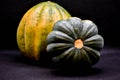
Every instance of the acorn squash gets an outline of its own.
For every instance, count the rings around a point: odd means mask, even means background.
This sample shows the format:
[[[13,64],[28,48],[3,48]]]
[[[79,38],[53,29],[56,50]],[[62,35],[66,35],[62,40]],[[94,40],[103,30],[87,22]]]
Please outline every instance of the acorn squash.
[[[47,47],[46,49],[53,62],[58,65],[65,66],[67,65],[68,66],[67,68],[72,66],[76,67],[77,66],[84,68],[89,67],[95,64],[99,61],[100,57],[100,52],[102,49],[104,45],[104,40],[102,36],[98,34],[98,29],[95,23],[92,22],[94,21],[88,20],[81,20],[80,18],[76,17],[71,17],[71,18],[64,20],[57,21],[54,26],[53,31],[49,33],[49,35],[47,37]]]
[[[40,58],[41,53],[46,51],[46,38],[49,32],[51,32],[53,27],[54,23],[59,20],[66,19],[71,16],[64,8],[56,3],[49,1],[45,1],[47,2],[43,2],[39,3],[31,8],[25,13],[20,22],[17,30],[17,41],[18,47],[23,55],[29,58],[36,59],[34,60],[39,60]]]

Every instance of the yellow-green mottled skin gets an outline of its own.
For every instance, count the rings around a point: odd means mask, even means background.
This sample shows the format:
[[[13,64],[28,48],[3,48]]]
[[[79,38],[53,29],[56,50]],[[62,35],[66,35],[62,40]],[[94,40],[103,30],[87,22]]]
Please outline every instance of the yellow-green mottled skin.
[[[70,17],[72,16],[62,7],[56,3],[48,1],[46,2],[42,2],[34,6],[25,13],[19,24],[17,31],[17,43],[20,50],[24,55],[30,58],[34,58],[35,60],[39,60],[40,53],[45,51],[46,47],[46,38],[49,32],[51,32],[54,24],[56,21],[69,18]]]

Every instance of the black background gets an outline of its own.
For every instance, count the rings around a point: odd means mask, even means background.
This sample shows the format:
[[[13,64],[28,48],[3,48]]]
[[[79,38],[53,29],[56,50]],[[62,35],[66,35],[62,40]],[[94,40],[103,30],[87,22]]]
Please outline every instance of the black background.
[[[119,36],[120,32],[119,27],[120,27],[119,23],[120,16],[119,7],[119,0],[50,0],[53,1],[64,7],[72,16],[74,16],[78,17],[82,19],[87,19],[91,20],[97,25],[99,30],[99,34],[103,36],[105,41],[105,45],[114,46],[119,46],[120,44],[120,40]],[[16,34],[17,28],[20,21],[25,12],[33,6],[39,3],[40,2],[45,1],[47,0],[1,0],[0,7],[0,49],[17,49]]]

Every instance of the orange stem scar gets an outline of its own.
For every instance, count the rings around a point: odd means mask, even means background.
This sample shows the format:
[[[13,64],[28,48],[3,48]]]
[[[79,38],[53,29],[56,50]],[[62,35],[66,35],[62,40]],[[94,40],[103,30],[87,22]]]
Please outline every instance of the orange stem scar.
[[[82,48],[83,46],[83,41],[81,39],[77,39],[76,41],[75,39],[74,46],[77,48]]]

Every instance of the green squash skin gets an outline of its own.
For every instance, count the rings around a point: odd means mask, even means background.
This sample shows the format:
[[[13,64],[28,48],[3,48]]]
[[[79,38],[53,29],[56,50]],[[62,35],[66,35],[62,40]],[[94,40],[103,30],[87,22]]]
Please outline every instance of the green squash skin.
[[[104,45],[104,41],[103,37],[98,34],[98,29],[96,25],[90,20],[82,20],[79,18],[75,17],[71,17],[71,18],[64,20],[57,21],[54,26],[53,30],[47,37],[47,47],[46,49],[51,58],[54,63],[58,65],[70,67],[70,66],[86,68],[90,67],[98,62],[100,58],[100,52],[102,49]],[[83,42],[83,47],[81,48],[77,48],[74,46],[74,42],[78,39],[81,39]]]
[[[47,45],[46,38],[49,33],[50,31],[51,33],[54,23],[55,23],[59,20],[67,19],[68,18],[72,16],[61,6],[56,3],[49,1],[45,1],[47,2],[43,2],[39,3],[31,8],[25,13],[20,22],[18,26],[17,33],[16,32],[17,36],[17,44],[22,54],[27,57],[31,59],[40,60],[41,54],[42,53],[46,52],[46,47]]]

